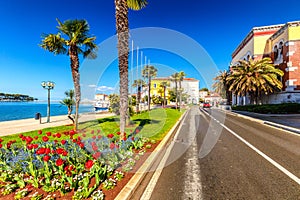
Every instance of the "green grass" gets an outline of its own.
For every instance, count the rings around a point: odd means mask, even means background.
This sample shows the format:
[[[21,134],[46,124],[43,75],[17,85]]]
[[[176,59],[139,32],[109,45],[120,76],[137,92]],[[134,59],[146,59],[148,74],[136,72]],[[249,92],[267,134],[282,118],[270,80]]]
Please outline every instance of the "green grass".
[[[174,109],[155,109],[148,112],[144,112],[140,114],[135,115],[131,117],[131,121],[130,125],[126,129],[126,133],[129,134],[134,131],[139,130],[138,135],[150,138],[156,140],[161,140],[173,126],[179,118],[183,113]],[[79,125],[79,129],[81,130],[80,137],[84,134],[88,137],[99,134],[97,132],[99,129],[101,135],[106,135],[110,133],[115,133],[119,131],[119,117],[107,117],[109,118],[104,118],[81,123]],[[66,131],[72,130],[73,126],[57,126],[59,127],[54,127],[42,129],[43,133],[49,132],[56,133],[62,133]],[[17,144],[21,142],[18,134],[11,135],[2,137],[4,144],[11,140],[16,140]],[[33,137],[37,136],[42,137],[38,134],[38,130],[33,131],[22,133],[25,136],[29,136]],[[65,139],[70,137],[63,135],[60,139],[50,137],[50,140],[59,140]],[[94,134],[90,133],[94,130]]]

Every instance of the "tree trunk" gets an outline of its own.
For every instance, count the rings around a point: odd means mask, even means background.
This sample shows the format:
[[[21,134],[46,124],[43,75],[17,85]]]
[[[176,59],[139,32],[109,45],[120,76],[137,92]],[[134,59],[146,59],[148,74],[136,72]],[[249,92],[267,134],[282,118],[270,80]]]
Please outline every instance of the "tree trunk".
[[[128,61],[129,49],[128,45],[129,45],[128,41],[129,35],[128,31],[129,27],[128,20],[128,11],[127,0],[115,0],[116,18],[116,27],[118,39],[118,59],[119,63],[120,93],[120,131],[121,133],[120,138],[123,139],[124,137],[126,123],[126,119],[130,116],[128,114],[127,116],[128,104]]]
[[[81,98],[80,83],[79,64],[79,60],[78,56],[77,47],[74,45],[70,45],[69,53],[71,62],[71,68],[73,81],[74,85],[75,97],[75,117],[74,130],[77,131],[78,129],[78,119],[79,115],[78,111]]]
[[[180,94],[179,99],[180,97],[179,102],[179,110],[181,110],[182,100],[182,96],[181,85],[181,81],[179,81],[179,91],[180,89],[179,93],[180,92],[179,96]]]
[[[139,111],[139,107],[141,96],[141,86],[138,86],[138,90],[137,97],[136,107],[137,109],[136,110],[138,114]]]
[[[164,97],[163,108],[165,108],[166,104],[166,86],[164,86]]]
[[[150,95],[151,85],[151,77],[149,73],[148,74],[148,111],[150,111],[150,105],[151,103],[150,104],[151,99]]]
[[[175,81],[175,97],[176,97],[175,99],[176,111],[178,107],[178,90],[177,81]]]

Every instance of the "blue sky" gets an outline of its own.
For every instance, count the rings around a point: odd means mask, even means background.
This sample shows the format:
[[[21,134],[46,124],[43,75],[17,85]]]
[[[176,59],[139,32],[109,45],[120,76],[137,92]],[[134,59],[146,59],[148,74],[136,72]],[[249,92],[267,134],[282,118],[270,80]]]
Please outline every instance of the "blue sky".
[[[50,80],[55,82],[56,86],[52,93],[52,99],[63,99],[64,91],[73,87],[70,69],[69,57],[62,55],[55,56],[37,46],[41,41],[41,33],[56,33],[57,23],[55,19],[58,18],[62,21],[69,19],[86,19],[90,26],[90,33],[97,37],[96,43],[101,44],[115,34],[114,0],[43,0],[1,0],[0,5],[0,21],[1,27],[0,36],[0,92],[27,94],[42,99],[46,99],[46,93],[39,84],[44,80]],[[129,11],[130,29],[149,27],[159,27],[174,30],[194,40],[202,46],[220,70],[227,69],[231,59],[231,54],[252,27],[257,26],[280,24],[290,21],[300,20],[299,8],[300,4],[298,0],[274,0],[270,1],[254,0],[249,1],[237,0],[212,0],[208,1],[200,0],[148,0],[148,6],[140,11]],[[159,68],[158,76],[163,76],[181,70],[185,71],[189,77],[200,79],[200,87],[206,86],[203,77],[194,69],[192,64],[185,58],[163,50],[143,49],[143,53],[150,59],[152,63],[156,63]],[[105,71],[95,84],[107,93],[117,90],[118,74],[117,63],[115,59],[110,65],[104,67]],[[135,46],[143,46],[143,41],[135,42]],[[145,40],[152,41],[151,34]],[[212,66],[196,66],[204,69]],[[98,59],[107,55],[98,55]],[[82,67],[86,61],[81,61]],[[113,43],[112,48],[117,46]],[[90,78],[85,75],[84,79]]]

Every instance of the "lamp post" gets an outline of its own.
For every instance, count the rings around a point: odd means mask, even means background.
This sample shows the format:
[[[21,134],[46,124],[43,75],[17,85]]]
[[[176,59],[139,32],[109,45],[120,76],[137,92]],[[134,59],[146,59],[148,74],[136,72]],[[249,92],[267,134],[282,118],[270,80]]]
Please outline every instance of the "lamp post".
[[[43,81],[41,84],[41,85],[43,88],[48,90],[48,100],[47,115],[47,123],[51,122],[50,121],[50,90],[53,89],[54,89],[55,83],[51,81]]]

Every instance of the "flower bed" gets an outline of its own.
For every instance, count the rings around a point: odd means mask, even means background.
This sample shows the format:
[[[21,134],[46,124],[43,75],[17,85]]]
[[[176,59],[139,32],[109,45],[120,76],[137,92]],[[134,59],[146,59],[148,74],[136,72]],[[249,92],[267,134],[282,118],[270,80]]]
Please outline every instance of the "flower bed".
[[[90,133],[91,137],[87,138],[86,133],[77,133],[73,131],[67,131],[63,133],[38,132],[39,136],[34,137],[19,135],[20,139],[24,142],[19,143],[13,140],[3,144],[1,138],[0,161],[0,198],[3,199],[75,199],[113,199],[127,182],[132,175],[131,171],[135,171],[145,158],[145,152],[151,150],[156,146],[155,141],[151,141],[145,138],[139,138],[136,134],[138,131],[119,140],[119,133],[102,136],[99,130],[95,131],[93,129]],[[111,192],[116,187],[118,190]],[[62,139],[62,138],[68,137],[68,139]]]

